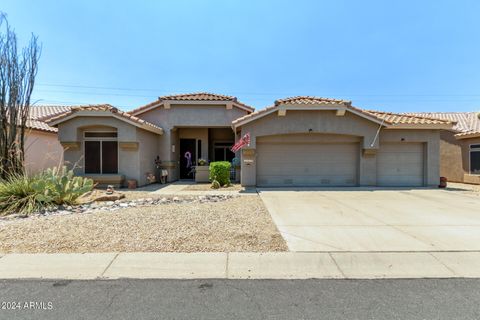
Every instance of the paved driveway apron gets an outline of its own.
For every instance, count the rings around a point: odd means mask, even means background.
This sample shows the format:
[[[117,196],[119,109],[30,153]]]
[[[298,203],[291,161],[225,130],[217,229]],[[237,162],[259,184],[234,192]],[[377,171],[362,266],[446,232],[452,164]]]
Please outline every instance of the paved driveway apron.
[[[351,188],[333,189],[307,189],[300,188],[295,190],[275,189],[258,189],[259,193],[278,228],[292,251],[468,251],[480,251],[480,196],[463,192],[434,189],[415,189],[407,190]]]

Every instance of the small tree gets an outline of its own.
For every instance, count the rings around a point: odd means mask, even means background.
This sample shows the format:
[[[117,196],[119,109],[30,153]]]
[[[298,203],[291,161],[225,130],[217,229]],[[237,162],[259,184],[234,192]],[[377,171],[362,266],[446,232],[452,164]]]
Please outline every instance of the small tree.
[[[26,126],[29,114],[30,100],[34,85],[41,49],[41,47],[38,42],[38,37],[33,34],[27,46],[18,52],[16,35],[9,25],[5,14],[0,12],[0,178],[4,178],[12,174],[20,174],[24,172],[24,158]]]

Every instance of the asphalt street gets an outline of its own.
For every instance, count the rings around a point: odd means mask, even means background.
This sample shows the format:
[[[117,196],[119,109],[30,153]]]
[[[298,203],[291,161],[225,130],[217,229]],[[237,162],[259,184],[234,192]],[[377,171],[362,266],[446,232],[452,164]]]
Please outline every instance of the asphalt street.
[[[130,280],[119,280],[71,281],[9,280],[0,281],[0,319],[165,319],[403,319],[480,319],[480,279],[348,280]]]

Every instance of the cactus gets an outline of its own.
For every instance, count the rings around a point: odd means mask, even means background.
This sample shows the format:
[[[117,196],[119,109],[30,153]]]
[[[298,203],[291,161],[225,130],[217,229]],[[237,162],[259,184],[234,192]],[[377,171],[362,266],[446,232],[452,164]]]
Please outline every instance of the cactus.
[[[39,177],[39,179],[32,184],[32,188],[38,193],[38,200],[47,203],[52,202],[58,204],[74,204],[77,198],[92,190],[94,186],[93,180],[86,178],[75,176],[72,170],[68,170],[65,166],[60,169],[55,168],[44,171]]]

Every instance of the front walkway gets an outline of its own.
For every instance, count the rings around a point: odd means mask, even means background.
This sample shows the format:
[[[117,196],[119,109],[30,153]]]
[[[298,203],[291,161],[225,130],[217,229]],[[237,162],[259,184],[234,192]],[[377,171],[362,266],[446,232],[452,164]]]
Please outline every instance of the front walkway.
[[[152,195],[220,195],[256,195],[257,193],[256,188],[246,188],[234,189],[230,190],[225,188],[215,189],[209,189],[207,184],[202,184],[207,186],[206,190],[189,190],[189,187],[197,184],[193,181],[181,180],[169,184],[162,188],[152,192]]]
[[[480,251],[480,197],[476,194],[452,190],[418,188],[414,189],[347,188],[315,189],[299,188],[294,190],[276,189],[259,189],[259,193],[284,239],[291,251],[335,252],[366,252],[381,251],[385,252],[456,251]]]

